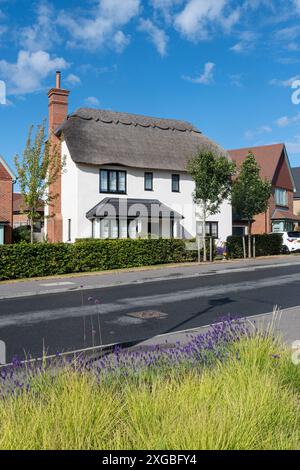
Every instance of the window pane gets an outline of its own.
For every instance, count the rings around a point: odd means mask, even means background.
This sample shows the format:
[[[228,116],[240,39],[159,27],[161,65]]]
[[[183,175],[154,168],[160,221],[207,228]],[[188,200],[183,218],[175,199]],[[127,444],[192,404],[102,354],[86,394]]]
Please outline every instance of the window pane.
[[[109,238],[109,221],[108,219],[104,219],[100,221],[102,222],[101,223],[100,228],[101,238],[105,239],[108,238]]]
[[[145,175],[145,190],[152,190],[153,188],[153,174],[148,172],[146,172]]]
[[[217,239],[218,235],[218,224],[216,223],[212,223],[211,226],[211,235],[212,237],[216,237]]]
[[[112,192],[116,192],[117,190],[117,172],[115,171],[110,171],[109,174],[109,191]]]
[[[110,238],[116,239],[117,237],[118,239],[118,221],[116,219],[112,219],[111,221],[110,219]]]
[[[126,190],[126,173],[122,171],[118,172],[118,188],[119,192],[125,192]]]
[[[172,191],[175,192],[179,192],[179,175],[172,175]]]
[[[103,192],[107,192],[108,190],[108,171],[106,170],[101,170],[100,175],[100,191]]]
[[[135,220],[133,220],[129,222],[129,237],[133,239],[135,239],[137,236],[137,221]]]
[[[276,204],[281,205],[286,205],[286,190],[282,189],[276,188],[275,193],[275,198]]]
[[[119,238],[127,238],[127,219],[120,219],[119,222]]]

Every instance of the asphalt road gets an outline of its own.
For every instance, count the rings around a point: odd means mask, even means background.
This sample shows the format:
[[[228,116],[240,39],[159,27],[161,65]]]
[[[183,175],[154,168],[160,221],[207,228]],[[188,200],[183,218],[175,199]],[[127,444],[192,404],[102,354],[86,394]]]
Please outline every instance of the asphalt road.
[[[275,305],[281,308],[286,308],[300,305],[300,265],[286,266],[214,275],[213,273],[196,277],[166,280],[79,291],[73,291],[11,299],[0,300],[0,339],[6,343],[8,363],[12,357],[40,357],[44,351],[50,354],[76,350],[97,345],[124,342],[136,342],[160,334],[193,328],[208,324],[227,314],[242,316],[255,315],[272,311]]]

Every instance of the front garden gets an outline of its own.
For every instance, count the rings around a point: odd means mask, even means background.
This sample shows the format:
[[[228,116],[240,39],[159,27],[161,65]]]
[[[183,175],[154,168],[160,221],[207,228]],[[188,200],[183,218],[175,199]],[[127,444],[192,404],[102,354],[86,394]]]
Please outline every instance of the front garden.
[[[101,240],[92,239],[88,240],[79,240],[75,244],[61,243],[36,243],[32,244],[24,243],[0,246],[0,280],[17,279],[73,273],[93,272],[106,270],[147,266],[174,263],[190,262],[198,260],[197,243],[191,244],[179,239],[127,239]],[[256,252],[257,256],[280,254],[282,249],[282,237],[278,234],[256,236]],[[229,258],[239,258],[243,257],[242,237],[229,237],[226,252]],[[214,247],[212,257],[220,256],[219,250]],[[210,259],[210,244],[207,240],[207,253]],[[221,260],[224,252],[222,248]]]

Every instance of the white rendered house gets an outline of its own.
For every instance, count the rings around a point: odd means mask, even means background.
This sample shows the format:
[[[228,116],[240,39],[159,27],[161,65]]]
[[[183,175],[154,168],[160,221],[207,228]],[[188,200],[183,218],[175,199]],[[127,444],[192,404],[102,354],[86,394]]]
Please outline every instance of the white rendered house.
[[[171,237],[188,239],[195,237],[197,230],[201,230],[201,222],[193,201],[194,182],[185,169],[187,161],[198,149],[209,146],[221,151],[221,149],[190,124],[182,121],[155,118],[103,110],[81,108],[66,118],[68,91],[60,89],[60,78],[58,75],[56,88],[49,91],[50,124],[61,141],[61,154],[65,157],[66,167],[55,189],[60,193],[54,209],[55,213],[46,225],[52,225],[48,232],[50,241],[74,242],[77,238],[104,238]],[[232,233],[232,212],[230,203],[226,201],[222,204],[220,212],[207,220],[207,234],[224,241]]]

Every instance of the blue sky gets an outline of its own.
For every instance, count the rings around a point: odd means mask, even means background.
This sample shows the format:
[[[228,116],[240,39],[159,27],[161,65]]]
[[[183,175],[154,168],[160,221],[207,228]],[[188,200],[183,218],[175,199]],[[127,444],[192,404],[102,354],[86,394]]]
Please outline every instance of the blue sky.
[[[5,81],[7,89],[7,105],[0,105],[0,153],[12,164],[14,153],[22,153],[29,125],[40,123],[47,114],[47,90],[55,84],[55,70],[62,70],[62,85],[71,90],[69,112],[83,106],[96,107],[155,116],[183,119],[191,122],[227,149],[280,142],[286,142],[292,166],[300,166],[300,106],[292,103],[292,83],[300,78],[300,0],[123,0],[53,1],[0,0],[0,80]]]

